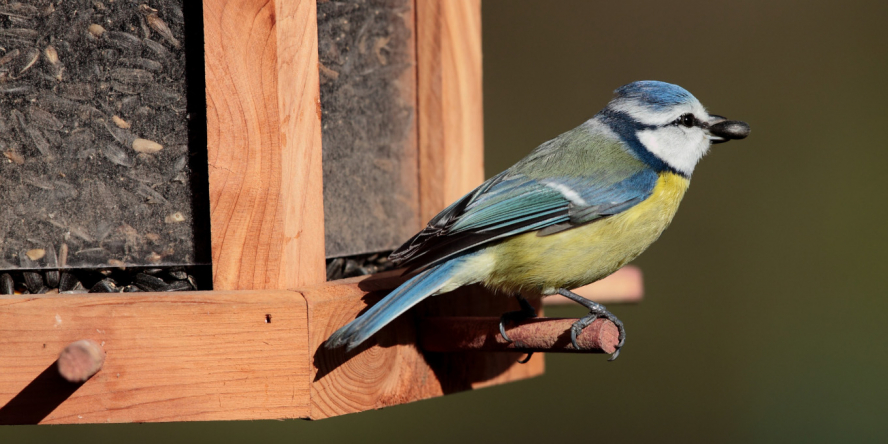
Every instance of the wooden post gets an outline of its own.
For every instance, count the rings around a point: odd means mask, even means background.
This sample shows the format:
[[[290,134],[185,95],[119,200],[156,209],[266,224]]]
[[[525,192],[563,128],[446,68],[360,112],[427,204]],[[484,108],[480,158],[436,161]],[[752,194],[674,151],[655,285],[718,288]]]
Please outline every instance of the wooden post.
[[[222,290],[243,289],[285,289],[325,281],[320,113],[315,0],[204,0],[204,18],[209,171],[214,289]]]
[[[451,1],[443,0],[416,0],[416,15],[418,82],[417,86],[420,165],[420,216],[424,224],[448,205],[482,183],[484,178],[483,157],[483,127],[480,0]]]

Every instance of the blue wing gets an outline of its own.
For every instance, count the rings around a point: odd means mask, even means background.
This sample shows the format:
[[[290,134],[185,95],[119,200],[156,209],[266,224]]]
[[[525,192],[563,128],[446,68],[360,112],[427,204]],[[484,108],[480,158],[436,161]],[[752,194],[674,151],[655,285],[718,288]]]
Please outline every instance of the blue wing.
[[[603,181],[584,176],[535,178],[508,170],[492,178],[437,215],[428,226],[392,254],[391,259],[417,270],[439,263],[457,254],[503,238],[536,230],[539,235],[549,235],[594,221],[627,210],[650,196],[659,177],[655,171],[646,168],[615,181]]]

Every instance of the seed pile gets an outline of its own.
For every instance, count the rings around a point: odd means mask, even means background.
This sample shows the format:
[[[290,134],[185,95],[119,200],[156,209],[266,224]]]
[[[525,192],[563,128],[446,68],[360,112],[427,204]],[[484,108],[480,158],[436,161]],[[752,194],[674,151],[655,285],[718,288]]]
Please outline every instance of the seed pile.
[[[377,273],[390,270],[395,268],[394,264],[388,260],[388,255],[392,252],[385,252],[328,259],[326,263],[327,265],[327,281]]]
[[[25,270],[0,274],[0,294],[7,295],[15,294],[74,293],[158,292],[187,291],[209,288],[204,282],[208,279],[209,267],[173,267],[171,268],[108,269],[46,270]]]
[[[326,253],[332,256],[346,256],[396,248],[421,228],[418,218],[417,152],[415,142],[415,84],[414,39],[410,27],[414,17],[411,0],[352,0],[317,2],[320,91],[322,116],[323,170]]]
[[[0,4],[0,192],[5,202],[0,208],[0,270],[132,265],[189,264],[194,256],[185,86],[184,21],[181,0],[34,0]]]

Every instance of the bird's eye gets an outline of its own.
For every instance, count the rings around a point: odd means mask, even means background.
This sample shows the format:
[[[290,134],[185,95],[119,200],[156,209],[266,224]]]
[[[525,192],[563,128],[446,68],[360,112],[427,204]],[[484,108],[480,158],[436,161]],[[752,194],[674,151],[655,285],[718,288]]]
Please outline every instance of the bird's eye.
[[[695,125],[696,120],[693,114],[688,113],[683,115],[678,119],[677,123],[687,127],[691,127]]]

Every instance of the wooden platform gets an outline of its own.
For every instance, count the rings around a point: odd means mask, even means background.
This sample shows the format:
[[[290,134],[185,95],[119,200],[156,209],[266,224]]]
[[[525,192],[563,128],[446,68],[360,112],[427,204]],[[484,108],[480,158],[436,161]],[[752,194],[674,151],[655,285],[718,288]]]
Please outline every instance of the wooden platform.
[[[429,300],[385,329],[367,344],[347,355],[319,348],[328,335],[373,303],[401,280],[391,274],[357,278],[293,290],[218,291],[208,292],[103,294],[83,296],[31,295],[0,297],[0,349],[4,370],[0,375],[0,424],[47,424],[301,418],[316,419],[379,408],[541,375],[544,369],[543,356],[536,355],[527,365],[516,364],[521,353],[423,353],[415,346],[417,326],[424,316],[496,315],[518,308],[513,300],[472,287]],[[103,369],[82,385],[62,381],[54,365],[59,353],[68,343],[89,338],[101,344],[107,354]],[[611,294],[611,301],[626,295]]]

